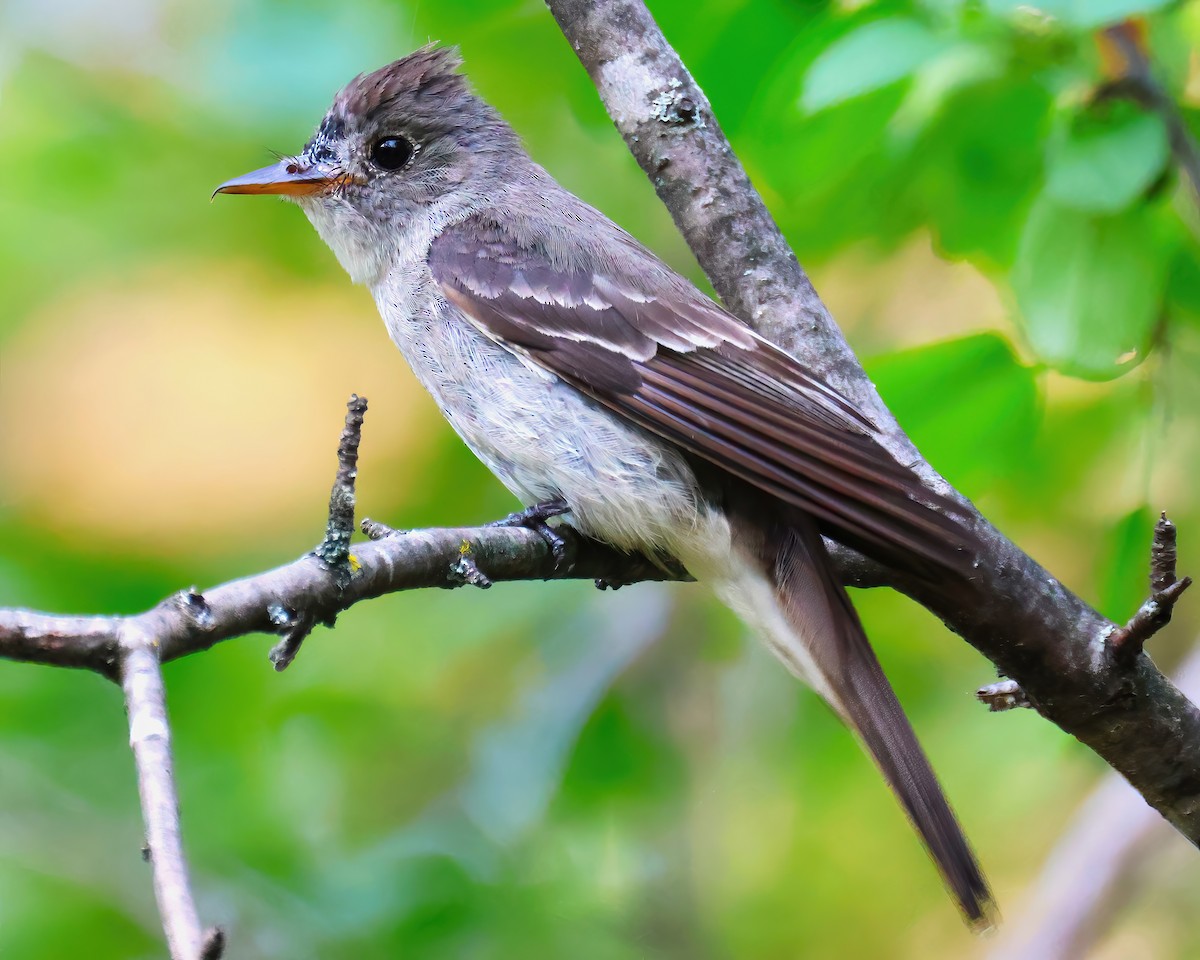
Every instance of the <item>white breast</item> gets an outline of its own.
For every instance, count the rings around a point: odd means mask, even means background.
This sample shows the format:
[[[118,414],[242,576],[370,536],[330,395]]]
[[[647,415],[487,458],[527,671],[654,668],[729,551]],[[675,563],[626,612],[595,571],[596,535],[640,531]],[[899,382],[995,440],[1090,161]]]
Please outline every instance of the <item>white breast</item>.
[[[679,556],[680,539],[692,536],[702,512],[694,473],[674,448],[618,417],[553,376],[487,339],[454,307],[439,297],[422,261],[405,269],[395,269],[373,292],[390,334],[421,382],[435,398],[449,422],[478,457],[526,504],[561,496],[571,505],[572,523],[582,531],[625,549],[664,549]]]

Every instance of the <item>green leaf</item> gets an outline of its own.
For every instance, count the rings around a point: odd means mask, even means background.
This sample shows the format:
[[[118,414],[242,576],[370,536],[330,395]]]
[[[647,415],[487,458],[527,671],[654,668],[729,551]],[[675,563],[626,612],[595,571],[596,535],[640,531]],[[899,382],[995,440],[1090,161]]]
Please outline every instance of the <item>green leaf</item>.
[[[830,44],[813,62],[806,76],[800,104],[805,111],[816,111],[883,87],[911,75],[925,62],[944,49],[945,44],[920,23],[906,18],[891,18],[867,23]]]
[[[1115,216],[1095,216],[1058,205],[1045,196],[1034,205],[1023,231],[1011,279],[1030,346],[1046,364],[1080,378],[1103,380],[1116,377],[1141,361],[1149,348],[1152,332],[1162,309],[1170,239],[1160,235],[1149,210],[1144,207]]]
[[[962,90],[951,97],[914,145],[910,192],[934,232],[939,249],[950,258],[968,257],[991,268],[1011,268],[1028,207],[1037,195],[1044,168],[1044,137],[1051,101],[1044,86],[1032,80],[1004,78]]]
[[[1149,561],[1150,548],[1156,517],[1145,505],[1129,513],[1113,526],[1102,544],[1098,545],[1098,568],[1099,596],[1098,605],[1102,613],[1122,623],[1135,612],[1148,593],[1146,573]]]
[[[983,333],[872,358],[864,365],[887,404],[933,466],[954,484],[977,496],[1011,472],[1012,465],[1024,461],[1036,432],[1040,403],[1035,371],[1019,363],[1007,341],[997,334]]]
[[[1189,235],[1176,251],[1170,265],[1165,298],[1171,313],[1172,321],[1179,320],[1200,328],[1200,245]]]
[[[1111,213],[1123,209],[1141,195],[1162,172],[1168,160],[1167,134],[1161,118],[1156,115],[1137,113],[1130,117],[1098,123],[1087,117],[1080,117],[1059,127],[1048,143],[1046,194],[1059,203],[1082,210]]]

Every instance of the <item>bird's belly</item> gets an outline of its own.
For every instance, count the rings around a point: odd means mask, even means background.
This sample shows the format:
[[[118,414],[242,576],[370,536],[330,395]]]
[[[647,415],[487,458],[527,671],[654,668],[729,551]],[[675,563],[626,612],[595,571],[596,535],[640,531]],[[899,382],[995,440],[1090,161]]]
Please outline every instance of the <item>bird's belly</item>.
[[[389,323],[392,335],[419,379],[437,401],[448,421],[472,450],[515,495],[528,504],[561,496],[570,506],[572,524],[581,531],[624,549],[657,550],[680,556],[706,512],[692,470],[675,448],[620,418],[580,392],[482,336],[474,327],[458,317],[443,317],[428,323],[407,323],[400,329]]]

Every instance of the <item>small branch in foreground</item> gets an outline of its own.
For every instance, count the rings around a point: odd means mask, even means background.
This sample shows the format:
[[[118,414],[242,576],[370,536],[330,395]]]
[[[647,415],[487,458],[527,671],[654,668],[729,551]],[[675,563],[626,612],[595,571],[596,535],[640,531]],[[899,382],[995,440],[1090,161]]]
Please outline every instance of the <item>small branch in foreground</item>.
[[[142,615],[109,617],[61,617],[20,610],[0,610],[0,657],[67,667],[88,668],[123,684],[147,838],[143,853],[152,863],[155,893],[172,960],[220,960],[226,941],[220,927],[202,932],[183,853],[161,663],[214,645],[219,641],[258,631],[282,632],[282,637],[269,656],[278,671],[288,667],[317,622],[331,625],[337,613],[360,600],[408,588],[457,586],[466,583],[488,588],[495,579],[545,579],[573,577],[633,581],[667,579],[669,574],[643,557],[626,554],[580,536],[568,527],[556,528],[552,538],[536,527],[490,526],[469,530],[400,532],[366,519],[362,528],[373,540],[351,557],[349,546],[354,519],[356,463],[366,400],[352,398],[339,445],[339,468],[331,496],[326,538],[316,550],[287,566],[201,593],[192,588],[173,595]],[[480,561],[493,575],[482,573]],[[681,569],[675,579],[688,578]]]
[[[130,732],[130,743],[134,756],[156,898],[172,960],[217,960],[222,953],[219,945],[214,952],[204,946],[212,940],[204,934],[192,892],[180,832],[178,799],[175,785],[164,686],[154,638],[131,627],[124,632],[121,679],[125,694]]]
[[[1163,512],[1156,524],[1152,543],[1150,579],[1151,595],[1125,625],[1113,631],[1108,638],[1108,645],[1120,662],[1128,663],[1140,654],[1146,641],[1170,622],[1175,603],[1192,582],[1190,576],[1178,580],[1176,574],[1177,553],[1177,532],[1175,526]]]

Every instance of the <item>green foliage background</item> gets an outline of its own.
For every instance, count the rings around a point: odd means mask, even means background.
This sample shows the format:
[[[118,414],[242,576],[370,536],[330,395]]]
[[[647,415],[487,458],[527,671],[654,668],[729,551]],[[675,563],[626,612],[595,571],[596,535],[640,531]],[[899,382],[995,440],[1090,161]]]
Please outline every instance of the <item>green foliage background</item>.
[[[354,390],[371,397],[361,475],[362,510],[399,527],[484,522],[514,505],[459,445],[389,346],[368,297],[352,288],[298,211],[280,202],[207,199],[215,184],[302,144],[340,84],[433,38],[461,44],[470,74],[555,175],[699,281],[692,259],[612,128],[570,50],[537,0],[318,3],[277,0],[5,0],[0,18],[0,604],[79,612],[136,612],[178,588],[220,582],[296,556],[319,539],[343,399]],[[849,735],[697,587],[641,586],[602,596],[583,583],[399,595],[356,608],[313,638],[286,675],[269,669],[264,638],[247,638],[167,667],[185,831],[204,917],[228,927],[235,957],[969,957],[982,952],[962,927],[904,819]],[[930,459],[1006,532],[1108,615],[1126,617],[1142,598],[1151,519],[1164,508],[1181,524],[1183,570],[1200,571],[1197,206],[1170,161],[1162,121],[1124,102],[1091,103],[1105,68],[1094,30],[1114,18],[1143,12],[1157,71],[1194,127],[1200,105],[1200,3],[920,1],[659,0],[651,8],[703,87],[761,191],[891,405]],[[162,957],[119,692],[94,676],[0,664],[0,957]],[[870,634],[1011,916],[1071,813],[1105,769],[1092,754],[1032,714],[989,716],[971,698],[991,666],[906,599],[877,590],[855,595]],[[1175,844],[1130,894],[1102,956],[1200,956],[1193,915],[1200,877],[1184,841]],[[1169,666],[1193,643],[1199,621],[1190,598],[1152,653]]]

